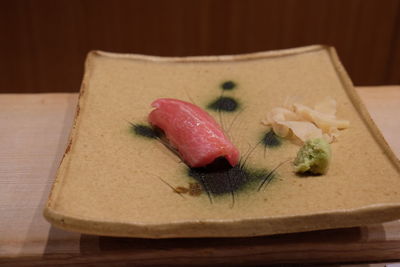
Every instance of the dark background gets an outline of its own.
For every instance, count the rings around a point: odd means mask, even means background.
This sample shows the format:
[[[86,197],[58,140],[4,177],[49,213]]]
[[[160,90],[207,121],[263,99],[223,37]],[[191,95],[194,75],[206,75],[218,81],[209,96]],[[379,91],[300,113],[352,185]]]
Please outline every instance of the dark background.
[[[233,54],[294,47],[312,44],[327,44],[335,46],[342,61],[356,85],[369,85],[400,84],[400,1],[396,0],[183,0],[144,0],[140,1],[116,0],[1,0],[0,5],[0,93],[12,93],[78,91],[82,76],[84,59],[88,51],[96,49],[116,52],[148,54],[166,56],[179,56]]]

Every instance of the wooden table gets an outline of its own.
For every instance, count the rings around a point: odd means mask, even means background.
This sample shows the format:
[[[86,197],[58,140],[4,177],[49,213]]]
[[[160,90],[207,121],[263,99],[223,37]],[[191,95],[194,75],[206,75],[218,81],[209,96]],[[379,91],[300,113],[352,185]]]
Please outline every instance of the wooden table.
[[[301,262],[306,263],[393,261],[400,260],[400,221],[361,227],[251,238],[215,239],[178,239],[160,240],[117,238],[84,235],[62,231],[51,226],[42,216],[42,211],[63,152],[72,123],[77,98],[77,94],[56,94],[18,95],[0,95],[0,264],[9,265],[23,265],[88,264],[94,264],[104,266],[129,263],[145,265],[156,264],[194,265],[215,264],[255,264]],[[400,131],[400,86],[358,88],[358,91],[378,126],[382,131],[391,147],[400,159],[400,139],[397,135]]]

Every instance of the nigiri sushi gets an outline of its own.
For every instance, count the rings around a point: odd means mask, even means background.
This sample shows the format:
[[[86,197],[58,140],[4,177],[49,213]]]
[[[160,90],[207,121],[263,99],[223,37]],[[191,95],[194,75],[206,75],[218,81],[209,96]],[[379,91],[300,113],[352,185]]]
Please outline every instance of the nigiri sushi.
[[[180,100],[168,98],[162,98],[154,101],[151,106],[155,108],[149,115],[148,119],[151,125],[159,128],[164,131],[165,135],[169,142],[178,152],[184,161],[191,167],[202,167],[212,163],[216,158],[225,157],[231,166],[237,166],[240,154],[238,150],[227,137],[220,126],[211,115],[196,105]]]

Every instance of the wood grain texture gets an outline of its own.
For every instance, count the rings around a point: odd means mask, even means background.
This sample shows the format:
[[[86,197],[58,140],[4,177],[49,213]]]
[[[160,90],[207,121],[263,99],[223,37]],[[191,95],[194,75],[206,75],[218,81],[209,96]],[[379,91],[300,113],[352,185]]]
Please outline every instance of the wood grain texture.
[[[394,83],[400,83],[400,31],[400,1],[396,0],[301,0],[253,0],[249,1],[231,0],[192,0],[158,0],[140,1],[118,0],[113,1],[97,0],[61,0],[57,1],[45,0],[4,0],[0,9],[0,59],[0,92],[16,92],[20,93],[78,91],[83,72],[83,64],[86,53],[91,50],[98,49],[107,51],[172,56],[234,54],[293,47],[319,43],[332,45],[336,47],[343,62],[356,85],[372,85]]]
[[[400,221],[361,227],[251,238],[166,239],[162,240],[117,238],[83,235],[67,232],[51,227],[42,216],[42,211],[68,138],[77,99],[77,94],[41,94],[37,95],[0,95],[0,264],[7,266],[22,266],[26,265],[51,266],[58,264],[93,264],[101,266],[132,264],[143,265],[165,264],[184,265],[203,265],[216,264],[257,265],[269,263],[317,263],[400,260]],[[400,141],[394,134],[400,131],[400,126],[397,117],[400,112],[400,86],[360,88],[359,93],[374,119],[398,157],[400,157]]]

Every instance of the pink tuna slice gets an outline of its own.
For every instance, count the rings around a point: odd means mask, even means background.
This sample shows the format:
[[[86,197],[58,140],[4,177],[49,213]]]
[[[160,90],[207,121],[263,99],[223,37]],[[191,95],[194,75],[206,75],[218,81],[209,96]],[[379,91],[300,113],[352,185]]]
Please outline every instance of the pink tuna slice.
[[[213,162],[217,157],[225,157],[233,167],[239,162],[239,151],[229,140],[217,122],[205,111],[199,107],[190,103],[175,99],[162,98],[154,101],[151,106],[156,108],[149,114],[149,122],[153,125],[163,130],[168,140],[173,147],[177,149],[184,161],[191,167],[200,167],[205,166]]]

